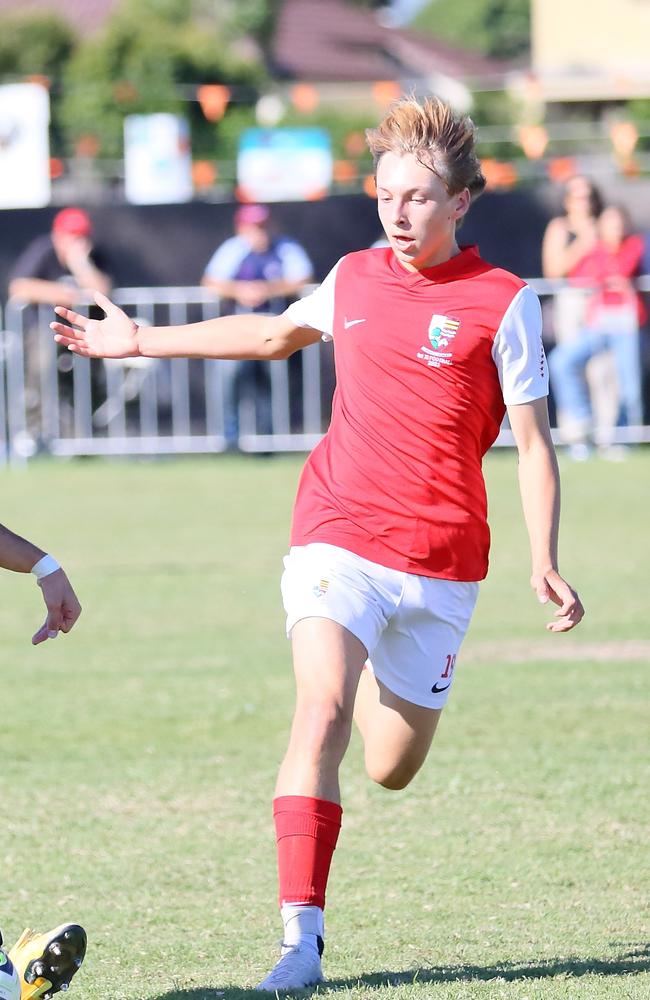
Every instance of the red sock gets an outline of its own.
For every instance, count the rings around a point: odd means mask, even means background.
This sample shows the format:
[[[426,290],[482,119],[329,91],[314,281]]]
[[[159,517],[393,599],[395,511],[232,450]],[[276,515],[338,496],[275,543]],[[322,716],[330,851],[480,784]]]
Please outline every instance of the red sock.
[[[326,887],[332,858],[341,825],[342,810],[339,804],[322,799],[304,796],[283,796],[275,799],[273,805],[277,844],[280,906],[283,902],[302,903],[324,908]]]

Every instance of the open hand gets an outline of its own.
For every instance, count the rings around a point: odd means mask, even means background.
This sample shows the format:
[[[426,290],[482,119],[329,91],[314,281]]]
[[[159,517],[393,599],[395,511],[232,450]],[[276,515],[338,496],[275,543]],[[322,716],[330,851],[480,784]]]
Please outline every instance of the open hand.
[[[55,335],[55,340],[72,352],[85,357],[120,358],[139,356],[139,352],[137,336],[138,328],[135,322],[100,292],[96,292],[94,296],[96,304],[106,313],[104,320],[93,320],[70,309],[63,306],[56,306],[55,311],[57,315],[68,322],[71,326],[56,321],[49,324]]]
[[[549,631],[558,632],[565,632],[574,628],[582,619],[584,615],[584,609],[578,595],[560,575],[556,570],[550,570],[542,574],[533,574],[531,578],[531,586],[535,591],[540,602],[546,604],[549,600],[558,605],[558,609],[555,613],[553,621],[547,623],[546,627]]]

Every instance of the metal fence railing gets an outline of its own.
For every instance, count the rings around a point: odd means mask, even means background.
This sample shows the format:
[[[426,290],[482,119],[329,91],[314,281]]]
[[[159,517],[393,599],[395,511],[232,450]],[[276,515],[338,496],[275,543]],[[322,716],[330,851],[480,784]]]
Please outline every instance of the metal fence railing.
[[[10,301],[0,315],[0,463],[22,463],[41,450],[54,456],[105,455],[154,455],[227,451],[232,439],[228,400],[233,388],[232,363],[207,360],[128,359],[123,361],[89,360],[58,348],[48,327],[53,315],[50,306],[32,306]],[[334,378],[332,345],[322,344],[307,348],[286,361],[253,364],[237,396],[238,450],[254,453],[311,450],[328,426]],[[115,288],[111,297],[141,324],[178,325],[219,316],[220,305],[213,295],[198,287],[158,288]],[[609,439],[619,443],[650,442],[650,425],[609,428]],[[546,303],[566,287],[563,282],[534,279],[530,283]],[[496,442],[500,446],[514,443],[506,422]],[[650,275],[640,280],[639,289],[650,292]],[[98,308],[88,301],[78,311]]]
[[[0,419],[5,461],[22,462],[41,451],[57,456],[96,455],[154,455],[226,451],[229,445],[227,393],[233,390],[232,363],[209,360],[163,359],[88,360],[57,347],[48,325],[54,315],[50,307],[8,302],[0,363],[6,390],[0,401]],[[313,345],[287,361],[252,364],[257,371],[245,371],[245,383],[237,386],[238,449],[245,452],[301,451],[311,449],[321,438],[329,419],[333,371],[331,348]],[[219,316],[219,301],[200,287],[114,289],[110,297],[141,324],[178,325]],[[82,312],[98,308],[88,301],[76,307]]]

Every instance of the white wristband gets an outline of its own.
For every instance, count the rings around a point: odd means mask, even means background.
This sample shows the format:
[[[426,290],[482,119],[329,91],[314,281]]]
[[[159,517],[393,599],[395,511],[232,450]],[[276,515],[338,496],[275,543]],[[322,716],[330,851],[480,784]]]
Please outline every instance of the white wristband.
[[[36,576],[38,584],[45,577],[60,569],[60,565],[52,555],[45,555],[33,566],[30,572]]]

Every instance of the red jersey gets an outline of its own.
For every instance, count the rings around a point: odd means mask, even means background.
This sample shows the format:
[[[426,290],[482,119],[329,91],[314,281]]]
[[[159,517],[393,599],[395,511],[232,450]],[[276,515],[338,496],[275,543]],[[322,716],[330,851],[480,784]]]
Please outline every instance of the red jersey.
[[[541,312],[536,294],[519,278],[482,260],[473,246],[442,264],[419,272],[405,271],[389,248],[362,251],[343,257],[317,290],[287,310],[295,325],[311,327],[334,339],[337,382],[329,431],[308,458],[298,487],[290,543],[328,542],[393,569],[452,580],[475,581],[487,575],[489,535],[482,457],[496,438],[508,403],[523,403],[548,394],[548,379],[541,339]]]
[[[621,285],[617,283],[617,279],[630,279],[639,274],[645,245],[639,235],[632,235],[625,238],[617,248],[613,249],[600,240],[593,249],[582,258],[573,270],[571,276],[575,283],[586,284],[595,289],[587,304],[587,323],[597,323],[602,308],[628,306],[635,309],[639,323],[645,322],[646,312],[642,298],[631,283]]]

